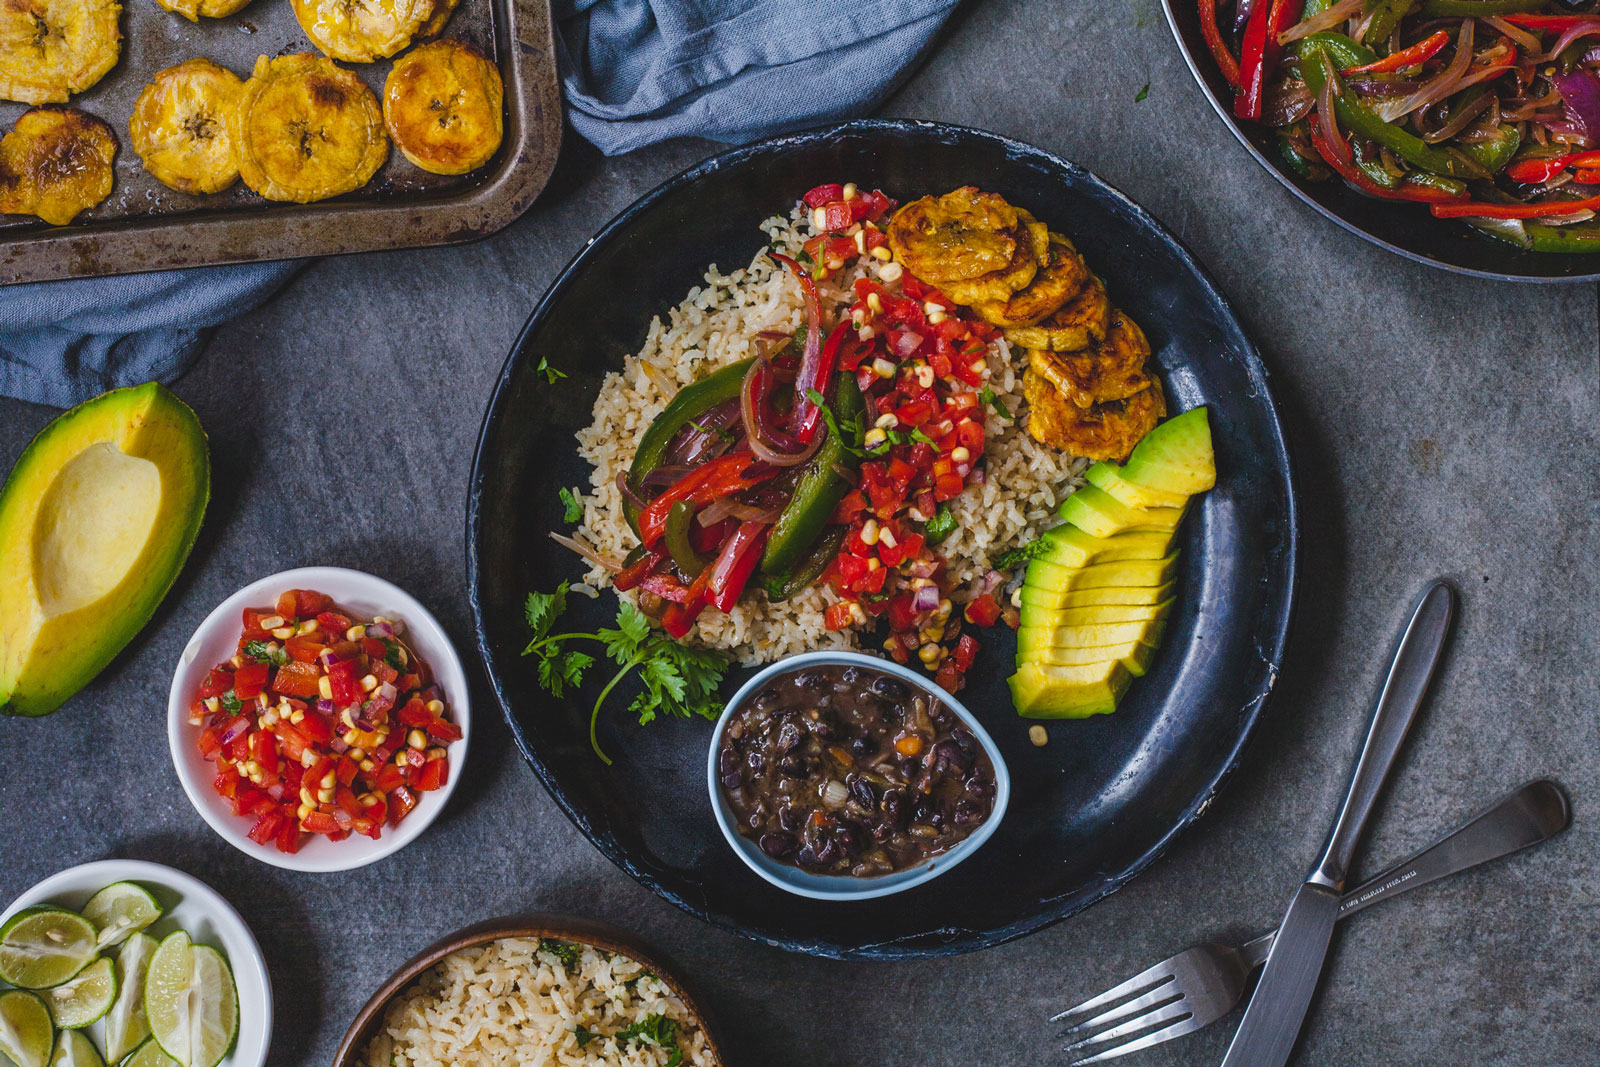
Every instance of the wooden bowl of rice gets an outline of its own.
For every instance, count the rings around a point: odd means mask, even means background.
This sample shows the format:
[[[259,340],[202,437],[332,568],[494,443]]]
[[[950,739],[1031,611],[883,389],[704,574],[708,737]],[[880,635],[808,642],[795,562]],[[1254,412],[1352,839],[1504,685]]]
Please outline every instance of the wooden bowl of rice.
[[[621,929],[585,919],[539,913],[480,922],[437,941],[401,966],[365,1004],[347,1031],[335,1055],[332,1067],[418,1067],[437,1064],[572,1067],[601,1064],[628,1067],[719,1067],[724,1061],[702,1010],[658,954]]]

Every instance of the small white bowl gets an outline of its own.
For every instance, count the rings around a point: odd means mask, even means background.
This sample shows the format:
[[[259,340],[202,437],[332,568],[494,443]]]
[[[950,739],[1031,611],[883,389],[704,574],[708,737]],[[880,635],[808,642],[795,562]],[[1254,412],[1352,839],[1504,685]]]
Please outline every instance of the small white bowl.
[[[922,675],[892,661],[856,652],[823,651],[790,656],[759,671],[729,700],[713,731],[707,765],[708,783],[716,819],[726,840],[748,867],[766,881],[789,892],[814,899],[845,901],[869,899],[900,892],[935,878],[971,855],[994,833],[1007,809],[1010,791],[1009,770],[988,732],[957,698]],[[855,666],[892,675],[947,706],[979,742],[994,767],[996,791],[990,814],[976,830],[950,850],[934,856],[913,867],[880,876],[866,878],[843,875],[818,875],[768,857],[756,843],[738,833],[734,814],[723,793],[719,779],[718,756],[724,731],[735,710],[774,678],[809,666]]]
[[[50,876],[23,893],[0,916],[0,924],[25,907],[48,903],[77,911],[99,890],[118,881],[133,881],[150,890],[164,909],[160,918],[144,932],[159,939],[180,929],[188,933],[193,941],[222,949],[233,973],[238,994],[239,1028],[235,1046],[219,1067],[263,1067],[267,1061],[273,1021],[273,1002],[270,978],[258,943],[236,910],[215,890],[190,875],[170,867],[146,861],[111,859],[85,863]],[[104,1050],[104,1022],[96,1022],[88,1029],[98,1050]]]
[[[281,868],[314,872],[329,872],[358,868],[394,853],[421,834],[445,806],[461,775],[471,734],[468,686],[463,664],[441,625],[416,599],[388,581],[356,570],[332,567],[306,567],[278,573],[251,583],[220,604],[197,629],[178,663],[170,690],[167,728],[171,753],[182,786],[199,815],[224,839],[255,859]],[[386,827],[379,841],[357,834],[336,843],[321,835],[309,835],[297,854],[284,854],[271,844],[259,845],[247,836],[254,818],[234,815],[212,785],[216,765],[202,757],[195,742],[200,730],[189,722],[189,705],[210,668],[234,655],[242,626],[242,610],[248,607],[270,607],[281,593],[291,589],[315,590],[331,597],[337,609],[366,619],[378,615],[404,622],[403,640],[431,669],[462,737],[446,746],[450,764],[447,783],[437,791],[418,793],[419,805],[396,827]]]

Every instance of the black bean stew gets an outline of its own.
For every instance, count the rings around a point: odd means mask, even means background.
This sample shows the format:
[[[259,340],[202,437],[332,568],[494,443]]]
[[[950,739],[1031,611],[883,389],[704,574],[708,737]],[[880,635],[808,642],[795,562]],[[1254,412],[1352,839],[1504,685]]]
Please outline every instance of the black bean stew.
[[[817,666],[781,675],[735,710],[726,726],[717,760],[721,784],[742,835],[755,840],[767,855],[814,873],[866,877],[901,871],[956,846],[989,817],[996,792],[995,769],[981,745],[955,714],[940,701],[885,672],[853,666]]]

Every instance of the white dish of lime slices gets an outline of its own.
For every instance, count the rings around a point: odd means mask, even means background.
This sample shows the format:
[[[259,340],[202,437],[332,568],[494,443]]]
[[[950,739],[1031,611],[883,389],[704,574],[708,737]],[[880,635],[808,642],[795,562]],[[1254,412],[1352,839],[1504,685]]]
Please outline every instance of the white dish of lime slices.
[[[37,1067],[262,1067],[266,1063],[272,1024],[271,984],[258,943],[233,907],[210,887],[179,870],[144,861],[106,859],[65,870],[33,886],[0,915],[0,1064]]]

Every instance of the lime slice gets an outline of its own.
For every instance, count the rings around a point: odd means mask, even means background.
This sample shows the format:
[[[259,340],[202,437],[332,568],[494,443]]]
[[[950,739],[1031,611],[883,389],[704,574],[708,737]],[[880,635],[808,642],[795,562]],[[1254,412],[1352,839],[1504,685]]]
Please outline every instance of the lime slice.
[[[134,1053],[121,1063],[118,1067],[181,1067],[176,1062],[164,1053],[157,1042],[152,1038],[142,1043]]]
[[[133,1051],[151,1035],[144,1011],[144,985],[149,962],[159,944],[155,939],[138,931],[125,941],[117,957],[116,968],[118,983],[117,996],[105,1020],[106,1054],[115,1063]]]
[[[227,1054],[234,1042],[238,1028],[237,994],[231,970],[221,952],[209,945],[197,945],[192,948],[191,995],[198,997],[199,1009],[191,1016],[190,1067],[216,1067]]]
[[[53,1057],[50,1062],[50,1067],[105,1067],[104,1061],[90,1040],[78,1030],[67,1030],[61,1032],[57,1040]]]
[[[18,1067],[47,1067],[54,1042],[54,1027],[44,1002],[35,994],[21,990],[9,990],[0,994],[0,1055],[7,1057]]]
[[[165,938],[152,955],[145,978],[145,1010],[152,1037],[164,1053],[179,1063],[181,1067],[189,1067],[191,1034],[192,1000],[190,993],[192,966],[192,945],[186,932],[178,931]]]
[[[76,913],[57,908],[37,906],[21,910],[0,928],[0,978],[13,985],[25,988],[38,989],[57,985],[70,979],[95,959],[98,953],[94,926]]]
[[[112,962],[109,958],[101,958],[92,963],[71,980],[43,991],[41,995],[48,1006],[56,1026],[64,1030],[80,1028],[98,1020],[108,1012],[116,996],[117,983]]]
[[[163,910],[152,894],[141,886],[130,882],[118,882],[106,887],[94,895],[83,908],[81,914],[97,928],[97,946],[103,950],[119,943],[132,933],[146,928],[160,916]]]

